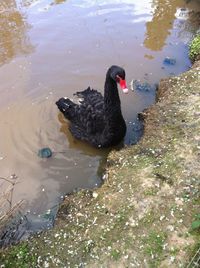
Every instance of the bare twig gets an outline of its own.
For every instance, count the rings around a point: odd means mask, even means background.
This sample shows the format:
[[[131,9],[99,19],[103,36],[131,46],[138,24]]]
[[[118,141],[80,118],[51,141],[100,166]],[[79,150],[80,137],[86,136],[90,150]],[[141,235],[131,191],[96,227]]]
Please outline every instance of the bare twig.
[[[195,253],[193,257],[190,261],[186,268],[198,268],[200,264],[200,248],[199,248],[196,253]]]
[[[9,179],[2,177],[0,177],[0,179],[8,182],[12,184],[14,184],[12,183],[14,182]]]
[[[0,215],[0,231],[2,230],[7,223],[11,217],[13,217],[18,210],[19,212],[19,210],[23,203],[23,200],[18,201],[17,203],[13,205],[13,198],[14,186],[18,183],[17,180],[18,179],[16,175],[14,174],[8,179],[9,178],[0,177],[0,180],[2,180],[9,183],[9,184],[5,191],[1,194],[0,199],[0,206],[1,210]]]

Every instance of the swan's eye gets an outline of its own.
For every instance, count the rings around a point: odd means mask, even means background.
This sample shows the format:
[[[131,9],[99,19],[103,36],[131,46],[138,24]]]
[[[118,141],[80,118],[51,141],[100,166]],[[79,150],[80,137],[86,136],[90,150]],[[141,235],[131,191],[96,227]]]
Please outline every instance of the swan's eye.
[[[118,75],[116,75],[116,82],[119,83],[120,83],[121,77]]]

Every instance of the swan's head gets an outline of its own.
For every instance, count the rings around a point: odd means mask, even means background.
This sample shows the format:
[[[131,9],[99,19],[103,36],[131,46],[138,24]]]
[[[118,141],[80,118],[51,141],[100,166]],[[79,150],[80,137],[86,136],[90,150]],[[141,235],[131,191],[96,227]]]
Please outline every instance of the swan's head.
[[[114,65],[109,68],[109,71],[111,78],[119,84],[124,93],[128,93],[128,89],[126,84],[125,75],[125,71],[122,67],[116,66],[115,67]]]

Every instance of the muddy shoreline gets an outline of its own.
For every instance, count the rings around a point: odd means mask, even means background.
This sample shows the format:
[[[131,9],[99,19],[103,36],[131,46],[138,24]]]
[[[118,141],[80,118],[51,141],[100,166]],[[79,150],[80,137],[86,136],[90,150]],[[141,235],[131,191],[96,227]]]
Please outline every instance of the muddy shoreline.
[[[2,267],[12,267],[13,263],[19,267],[165,267],[183,267],[188,263],[191,256],[199,246],[199,232],[191,229],[191,225],[200,209],[199,187],[200,175],[199,167],[200,155],[200,139],[199,135],[200,127],[199,113],[200,105],[200,64],[198,60],[191,70],[176,77],[165,79],[160,82],[157,97],[157,103],[144,111],[143,116],[145,126],[143,138],[137,145],[125,148],[119,151],[112,151],[108,158],[106,172],[104,176],[105,181],[101,188],[90,191],[86,190],[67,196],[60,207],[54,228],[37,235],[27,241],[23,242],[16,246],[1,251],[0,256]]]

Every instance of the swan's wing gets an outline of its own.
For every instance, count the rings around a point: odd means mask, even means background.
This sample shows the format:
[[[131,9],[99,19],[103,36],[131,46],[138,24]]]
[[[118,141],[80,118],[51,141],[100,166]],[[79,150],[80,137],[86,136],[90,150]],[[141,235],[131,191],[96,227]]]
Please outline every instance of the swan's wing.
[[[76,128],[72,128],[71,130],[74,135],[73,130],[78,129],[80,129],[77,131],[84,133],[83,136],[98,133],[102,132],[105,126],[105,120],[104,109],[96,109],[96,107],[89,104],[85,102],[83,102],[83,103],[75,107],[75,117],[71,119],[72,125],[76,126]]]
[[[102,94],[96,90],[92,89],[89,86],[88,88],[82,91],[78,92],[77,91],[74,95],[78,96],[80,99],[79,103],[80,102],[83,105],[87,106],[89,105],[93,107],[96,110],[102,111],[104,108],[104,100]]]
[[[87,88],[86,90],[79,92],[78,92],[73,95],[77,95],[79,99],[79,105],[74,105],[73,108],[73,116],[70,117],[71,124],[71,128],[70,129],[73,135],[78,138],[84,140],[85,140],[85,136],[90,137],[90,135],[94,135],[97,133],[101,133],[103,130],[105,126],[104,102],[103,96],[97,91],[93,89]],[[69,116],[68,117],[66,116],[69,120]]]
[[[93,136],[97,135],[103,131],[105,127],[105,121],[104,100],[102,95],[98,91],[88,88],[81,92],[77,92],[76,95],[82,100],[79,100],[79,104],[74,104],[71,100],[62,98],[56,103],[59,109],[64,115],[67,119],[71,121],[71,125],[70,130],[74,136],[82,140],[88,140]]]

